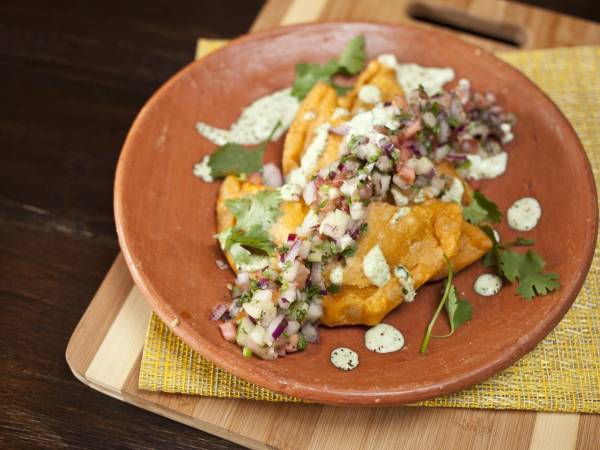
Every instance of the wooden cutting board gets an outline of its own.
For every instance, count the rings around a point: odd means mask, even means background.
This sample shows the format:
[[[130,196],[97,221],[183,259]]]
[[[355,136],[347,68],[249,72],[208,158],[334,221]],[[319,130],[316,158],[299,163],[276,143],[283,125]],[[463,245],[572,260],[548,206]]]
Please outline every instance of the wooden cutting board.
[[[409,407],[385,408],[349,408],[208,398],[141,391],[137,389],[140,362],[150,310],[140,293],[134,286],[123,258],[119,255],[73,334],[66,352],[67,361],[78,379],[101,392],[161,415],[252,448],[341,448],[345,449],[398,448],[474,449],[478,448],[527,449],[597,449],[600,441],[600,417],[588,415]],[[416,22],[410,15],[438,22],[442,16],[453,25],[502,37],[503,43],[462,33],[465,38],[491,50],[518,48],[505,42],[516,42],[522,49],[600,43],[600,26],[593,23],[511,3],[489,0],[464,0],[411,2],[403,0],[352,1],[348,0],[271,0],[265,6],[256,20],[253,30],[270,28],[278,25],[317,20],[380,20],[399,23]]]

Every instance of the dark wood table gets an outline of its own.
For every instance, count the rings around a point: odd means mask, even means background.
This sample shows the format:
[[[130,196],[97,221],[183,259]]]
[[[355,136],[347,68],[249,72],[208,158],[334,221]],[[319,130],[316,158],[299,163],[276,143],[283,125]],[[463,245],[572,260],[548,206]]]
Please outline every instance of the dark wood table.
[[[230,38],[247,31],[263,2],[259,0],[199,1],[153,1],[53,2],[31,1],[26,4],[12,0],[0,3],[0,79],[0,143],[0,328],[0,448],[158,448],[237,448],[236,445],[107,397],[83,385],[72,376],[63,357],[68,338],[118,251],[112,208],[113,174],[121,145],[134,116],[154,90],[192,58],[197,36]],[[536,1],[531,2],[598,21],[600,10],[597,1]]]

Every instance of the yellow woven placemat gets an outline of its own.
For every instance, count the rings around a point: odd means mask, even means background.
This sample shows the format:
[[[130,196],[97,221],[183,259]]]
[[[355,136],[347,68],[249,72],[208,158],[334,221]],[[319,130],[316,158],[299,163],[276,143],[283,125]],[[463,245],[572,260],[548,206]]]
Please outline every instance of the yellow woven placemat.
[[[600,254],[597,250],[589,273],[582,289],[574,304],[558,326],[532,351],[511,367],[488,380],[469,389],[447,396],[420,403],[417,405],[432,406],[596,413],[600,413]],[[503,53],[499,56],[522,71],[550,95],[574,126],[586,150],[594,171],[597,185],[600,178],[600,47],[579,47],[575,48]],[[141,364],[139,388],[147,390],[231,398],[276,401],[301,401],[292,397],[276,393],[242,380],[217,367],[193,351],[170,331],[154,314],[150,321]]]

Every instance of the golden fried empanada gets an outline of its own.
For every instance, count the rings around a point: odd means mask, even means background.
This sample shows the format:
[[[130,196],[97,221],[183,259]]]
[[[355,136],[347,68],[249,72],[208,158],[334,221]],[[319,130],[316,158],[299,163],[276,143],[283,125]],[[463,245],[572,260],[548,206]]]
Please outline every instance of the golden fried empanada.
[[[404,92],[396,80],[396,75],[394,69],[387,66],[376,60],[372,60],[359,76],[352,90],[342,97],[338,98],[338,105],[352,112],[355,112],[360,109],[371,109],[375,104],[362,102],[359,98],[359,93],[362,87],[366,85],[372,85],[377,87],[380,93],[382,102],[393,100],[396,95],[404,96]]]
[[[318,82],[311,90],[302,102],[289,130],[286,135],[283,149],[282,162],[283,173],[287,174],[299,166],[304,151],[310,143],[315,135],[315,131],[319,125],[329,121],[337,105],[337,95],[334,88],[323,82]]]
[[[457,254],[454,257],[450,258],[454,272],[456,273],[475,262],[485,255],[492,247],[492,242],[488,236],[478,227],[471,224],[463,220],[461,237],[459,241]],[[433,278],[433,280],[439,280],[447,277],[447,268],[444,266]]]
[[[329,326],[358,324],[373,325],[380,322],[383,317],[403,301],[402,287],[394,275],[394,268],[400,265],[404,266],[410,273],[415,290],[445,268],[444,254],[451,258],[458,253],[463,220],[462,211],[458,204],[432,200],[419,205],[413,205],[405,216],[393,219],[400,208],[381,202],[373,202],[369,207],[366,221],[368,228],[364,236],[359,240],[356,253],[347,259],[343,277],[342,289],[338,293],[326,295],[323,300],[324,308],[322,323]],[[366,255],[375,245],[379,245],[390,269],[390,280],[381,287],[374,286],[363,272],[363,261]]]

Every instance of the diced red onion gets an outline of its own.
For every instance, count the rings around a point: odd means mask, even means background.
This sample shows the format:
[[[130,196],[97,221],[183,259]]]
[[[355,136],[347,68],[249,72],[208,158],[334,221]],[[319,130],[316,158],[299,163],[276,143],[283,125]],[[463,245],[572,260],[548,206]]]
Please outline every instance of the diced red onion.
[[[434,159],[439,162],[443,160],[448,154],[450,152],[451,148],[449,145],[445,144],[436,148],[434,152]]]
[[[306,324],[301,328],[301,333],[308,342],[317,342],[318,340],[318,331],[316,327],[314,325],[310,324]]]
[[[249,281],[249,274],[246,272],[239,272],[236,278],[235,283],[240,289],[244,289],[248,287]]]
[[[277,339],[283,333],[287,326],[287,319],[282,315],[278,315],[270,324],[267,329],[267,333],[273,337],[273,339]]]
[[[236,330],[237,328],[234,322],[230,321],[229,322],[225,322],[221,323],[218,325],[222,335],[225,340],[229,342],[234,342],[236,339]]]
[[[298,332],[300,328],[300,325],[298,321],[293,320],[288,322],[287,327],[285,331],[287,335],[292,335]]]
[[[283,178],[280,170],[274,163],[269,163],[263,166],[263,176],[264,184],[269,186],[276,187],[280,187],[283,183]]]
[[[305,187],[303,193],[303,198],[306,204],[309,205],[313,203],[316,198],[316,186],[314,181],[310,181]]]
[[[310,322],[314,322],[320,319],[323,313],[323,309],[320,303],[314,302],[309,305],[309,307],[306,316],[306,320]],[[325,294],[321,294],[326,296],[327,292],[326,291]]]
[[[450,127],[446,119],[445,118],[439,120],[439,132],[438,136],[441,143],[447,142],[450,136]]]
[[[259,345],[251,339],[245,339],[245,346],[249,348],[255,355],[263,359],[268,360],[275,360],[278,356],[273,347],[263,347]]]
[[[297,257],[300,251],[300,249],[302,245],[302,241],[300,240],[296,240],[290,249],[287,253],[285,257],[285,260],[290,261],[294,261]]]
[[[228,309],[227,305],[221,303],[216,305],[212,308],[211,315],[211,320],[215,321],[221,319]]]
[[[320,284],[322,280],[321,263],[313,263],[311,268],[310,279],[311,283],[316,285]]]
[[[446,159],[454,161],[465,161],[467,158],[468,157],[464,154],[459,154],[452,152],[450,152],[446,157]]]
[[[339,126],[330,128],[329,130],[330,132],[338,135],[343,136],[347,135],[350,130],[350,128],[346,125],[341,125]]]

